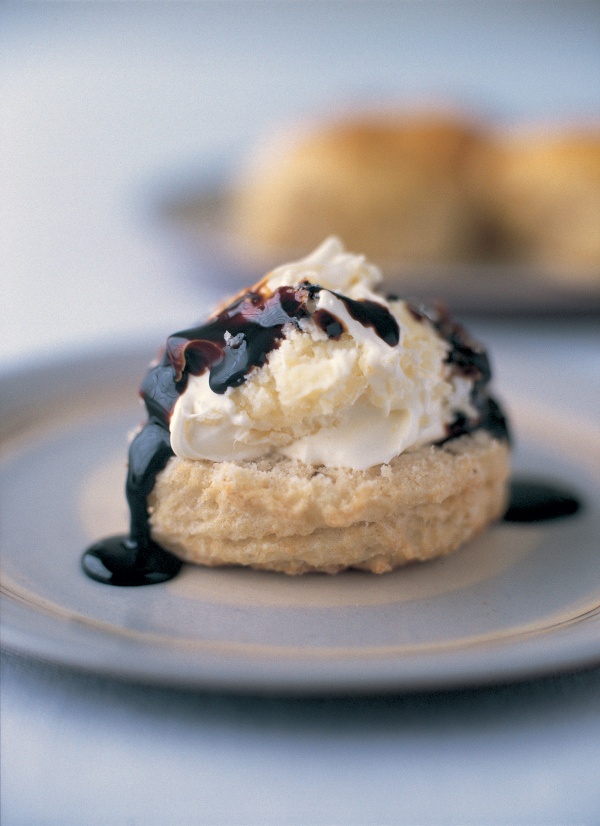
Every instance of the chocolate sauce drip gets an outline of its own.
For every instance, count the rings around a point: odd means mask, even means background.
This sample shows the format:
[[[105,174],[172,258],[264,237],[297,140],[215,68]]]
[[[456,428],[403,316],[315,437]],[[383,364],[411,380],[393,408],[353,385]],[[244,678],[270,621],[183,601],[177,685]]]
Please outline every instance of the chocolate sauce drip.
[[[581,510],[583,504],[572,491],[564,487],[551,483],[535,479],[519,478],[512,480],[510,488],[510,501],[509,506],[504,516],[504,521],[511,522],[528,523],[558,519],[573,515]]]
[[[313,314],[312,318],[319,328],[323,330],[330,339],[338,340],[345,331],[345,328],[341,321],[334,315],[324,309],[319,309]]]
[[[456,437],[474,432],[476,430],[483,429],[490,433],[495,439],[504,440],[511,443],[512,439],[507,419],[500,405],[492,397],[486,397],[479,400],[478,404],[479,418],[471,421],[464,413],[457,413],[453,421],[446,426],[447,436],[437,444],[442,444]]]
[[[433,307],[417,306],[411,302],[407,302],[407,308],[417,321],[428,320],[435,328],[441,337],[448,342],[450,348],[446,361],[455,366],[456,370],[466,377],[472,378],[481,385],[487,384],[491,377],[491,372],[488,358],[484,347],[470,335],[462,325],[452,319],[447,308],[440,302],[436,302]]]
[[[448,342],[450,349],[446,361],[453,366],[456,371],[463,376],[474,380],[474,389],[476,393],[489,383],[491,376],[491,370],[487,354],[483,346],[469,335],[463,326],[451,318],[446,308],[439,304],[435,307],[435,314],[432,321],[440,336]]]
[[[383,304],[367,299],[354,300],[334,291],[333,294],[344,303],[350,316],[364,326],[373,328],[376,333],[384,342],[393,347],[399,343],[400,337],[399,326],[394,316]]]
[[[182,562],[152,541],[142,549],[133,543],[126,535],[107,538],[90,547],[82,556],[82,567],[87,576],[98,582],[115,586],[136,586],[157,584],[170,580],[178,574],[182,566]]]
[[[447,427],[447,436],[445,441],[481,428],[485,429],[496,438],[511,441],[508,423],[505,415],[497,402],[488,396],[488,386],[491,379],[491,368],[487,354],[483,346],[469,335],[463,326],[452,319],[446,307],[438,302],[431,308],[407,302],[407,308],[417,321],[429,321],[441,336],[450,346],[446,361],[455,373],[473,381],[469,402],[479,415],[475,421],[471,420],[462,412],[457,412],[455,418]]]
[[[82,558],[82,567],[86,574],[96,581],[117,586],[135,586],[160,583],[169,580],[179,572],[183,563],[152,540],[148,521],[147,498],[154,485],[157,474],[163,469],[173,454],[168,428],[169,412],[178,394],[173,367],[164,361],[149,371],[142,386],[142,393],[148,413],[148,421],[135,437],[130,446],[126,493],[130,514],[130,532],[128,536],[113,536],[96,543],[85,552]]]

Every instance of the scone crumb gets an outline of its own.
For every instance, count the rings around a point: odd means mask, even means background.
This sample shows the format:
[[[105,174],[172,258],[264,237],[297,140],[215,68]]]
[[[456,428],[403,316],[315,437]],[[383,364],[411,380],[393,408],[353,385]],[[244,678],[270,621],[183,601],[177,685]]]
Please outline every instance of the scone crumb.
[[[385,478],[389,480],[393,479],[393,474],[389,464],[382,464],[380,470],[380,475]]]

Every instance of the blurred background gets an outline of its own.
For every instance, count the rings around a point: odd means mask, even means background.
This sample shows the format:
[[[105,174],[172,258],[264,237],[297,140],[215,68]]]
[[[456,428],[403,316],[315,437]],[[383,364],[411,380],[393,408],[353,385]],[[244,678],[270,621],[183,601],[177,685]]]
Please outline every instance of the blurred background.
[[[219,295],[247,281],[243,256],[228,257],[231,232],[214,204],[232,184],[257,145],[290,125],[365,109],[440,110],[456,113],[493,136],[531,127],[548,131],[599,124],[600,6],[595,0],[502,2],[307,2],[93,3],[5,3],[0,6],[0,105],[2,113],[0,167],[3,334],[0,346],[1,364],[66,353],[78,348],[164,335],[203,316]],[[597,299],[597,278],[588,271],[584,279],[567,279],[569,312],[585,312]],[[506,303],[506,290],[472,282],[471,294],[482,288],[482,304]],[[555,278],[545,292],[562,298],[565,285]],[[197,220],[187,207],[200,204]],[[455,298],[455,281],[447,287]]]

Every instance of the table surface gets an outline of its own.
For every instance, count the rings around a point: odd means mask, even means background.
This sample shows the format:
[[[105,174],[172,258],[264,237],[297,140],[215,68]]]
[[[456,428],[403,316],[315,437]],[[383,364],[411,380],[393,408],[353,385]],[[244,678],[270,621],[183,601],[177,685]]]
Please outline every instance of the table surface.
[[[190,279],[170,236],[157,225],[155,207],[161,195],[190,170],[202,175],[242,153],[259,135],[281,121],[327,106],[334,98],[386,100],[397,94],[399,82],[413,99],[453,97],[509,124],[523,118],[579,117],[600,110],[600,89],[592,82],[600,55],[596,3],[246,3],[182,4],[5,4],[0,9],[0,103],[5,114],[0,168],[3,307],[0,368],[6,369],[122,341],[123,346],[156,333],[157,342],[202,314],[230,286],[204,274]],[[3,653],[1,666],[2,824],[181,824],[596,823],[600,809],[600,669],[484,689],[378,697],[303,698],[259,697],[177,691],[104,679]],[[594,416],[600,396],[599,339],[594,319],[472,320],[471,325],[493,352],[498,384],[577,416]]]

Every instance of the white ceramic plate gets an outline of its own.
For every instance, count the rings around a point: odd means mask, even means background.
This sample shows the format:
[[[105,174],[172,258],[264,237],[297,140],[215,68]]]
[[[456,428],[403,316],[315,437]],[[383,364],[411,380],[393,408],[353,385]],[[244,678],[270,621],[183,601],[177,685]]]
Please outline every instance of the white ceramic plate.
[[[353,572],[332,577],[318,575],[295,578],[241,569],[207,570],[189,567],[168,584],[138,588],[113,588],[86,579],[79,567],[80,552],[97,537],[126,529],[127,515],[123,493],[127,432],[144,416],[135,395],[149,352],[106,355],[4,376],[0,386],[4,407],[2,418],[2,640],[7,649],[69,666],[118,677],[190,687],[271,692],[367,692],[426,689],[485,684],[559,672],[600,663],[600,462],[597,429],[584,421],[574,428],[551,410],[509,403],[519,440],[516,468],[566,483],[581,494],[585,508],[574,517],[530,525],[500,524],[449,558],[382,576]]]
[[[447,302],[454,312],[496,315],[595,315],[600,313],[600,278],[598,273],[584,277],[562,272],[536,270],[528,265],[472,264],[406,266],[398,262],[375,262],[382,267],[385,289],[407,296],[417,296],[424,301],[439,299]],[[201,280],[211,278],[234,291],[260,278],[274,266],[307,255],[311,250],[269,248],[250,244],[233,230],[229,216],[231,197],[225,173],[213,168],[212,173],[166,195],[154,197],[160,203],[158,211],[162,225],[175,235],[177,243],[173,245],[173,251],[179,258],[186,273]]]

